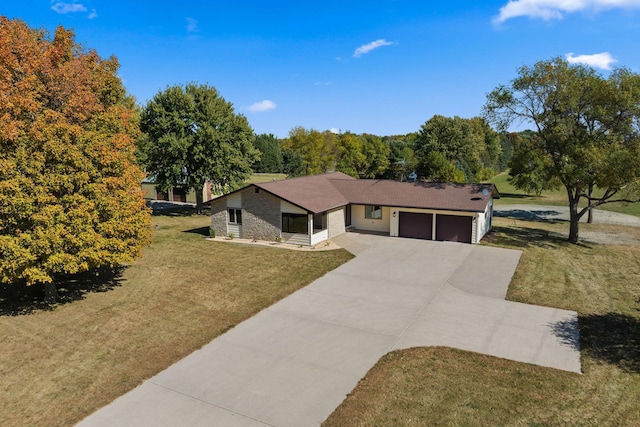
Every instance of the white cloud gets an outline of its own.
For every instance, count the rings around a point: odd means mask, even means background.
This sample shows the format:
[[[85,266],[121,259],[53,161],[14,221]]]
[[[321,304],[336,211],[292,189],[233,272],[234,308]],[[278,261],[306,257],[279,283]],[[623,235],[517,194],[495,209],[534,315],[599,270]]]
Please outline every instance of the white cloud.
[[[88,18],[89,19],[93,19],[97,17],[98,15],[96,11],[96,9],[91,9],[93,10],[89,13]]]
[[[51,6],[52,10],[60,14],[72,13],[79,12],[86,12],[87,8],[83,4],[79,3],[74,3],[57,2]]]
[[[640,8],[640,0],[510,0],[505,6],[501,7],[498,16],[494,17],[493,22],[497,24],[503,23],[509,19],[524,16],[546,20],[557,19],[562,19],[565,14],[583,11],[587,11],[598,12],[602,10],[620,8]]]
[[[198,21],[195,19],[187,17],[188,18],[185,18],[187,22],[187,26],[186,28],[189,33],[197,32],[198,30]]]
[[[332,85],[332,82],[330,81],[319,81],[314,83],[315,86],[325,86]]]
[[[357,48],[354,52],[353,57],[358,58],[367,53],[375,49],[385,46],[393,45],[397,43],[387,41],[384,39],[379,39],[372,42],[361,46]]]
[[[248,108],[249,111],[254,112],[262,112],[272,110],[276,108],[276,104],[273,102],[269,100],[262,100],[264,101],[254,103],[249,107]]]
[[[589,66],[606,70],[610,70],[613,63],[617,62],[617,60],[613,58],[609,52],[605,52],[601,53],[588,55],[574,55],[574,53],[570,53],[566,54],[567,61],[570,63],[575,64],[575,63],[587,65]]]
[[[330,132],[334,134],[341,134],[341,130],[336,128],[333,128],[329,129],[329,133]]]

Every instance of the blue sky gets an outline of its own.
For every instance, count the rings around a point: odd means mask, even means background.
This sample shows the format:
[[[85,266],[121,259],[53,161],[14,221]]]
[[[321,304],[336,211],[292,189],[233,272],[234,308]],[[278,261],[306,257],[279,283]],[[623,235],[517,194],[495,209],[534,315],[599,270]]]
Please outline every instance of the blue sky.
[[[115,55],[121,63],[120,75],[127,89],[143,105],[166,86],[191,82],[214,85],[225,99],[233,103],[237,112],[246,116],[256,133],[272,133],[285,138],[293,127],[390,135],[412,133],[434,115],[472,117],[480,114],[488,91],[515,78],[517,67],[558,56],[592,65],[606,75],[611,67],[623,66],[640,73],[640,0],[549,0],[449,1],[442,0],[294,1],[216,0],[208,1],[0,0],[0,15],[21,19],[31,26],[53,30],[59,25],[76,30],[77,41],[105,56]]]

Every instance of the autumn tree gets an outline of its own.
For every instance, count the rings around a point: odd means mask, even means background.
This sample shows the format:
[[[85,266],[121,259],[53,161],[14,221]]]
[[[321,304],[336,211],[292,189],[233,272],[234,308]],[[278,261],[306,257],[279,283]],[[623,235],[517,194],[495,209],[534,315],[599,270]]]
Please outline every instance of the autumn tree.
[[[56,281],[65,276],[107,266],[115,267],[132,261],[150,239],[150,215],[145,207],[140,185],[143,174],[136,164],[134,142],[139,130],[133,99],[127,96],[117,72],[119,66],[115,57],[103,59],[94,50],[86,50],[74,41],[74,32],[58,27],[53,37],[43,30],[29,28],[24,22],[0,17],[0,282],[7,284],[44,284],[48,302],[56,299]]]
[[[640,177],[640,75],[623,68],[614,70],[606,79],[589,66],[568,63],[560,57],[545,61],[541,61],[532,66],[523,66],[518,71],[518,76],[508,85],[499,86],[489,94],[484,108],[485,116],[492,122],[504,129],[517,120],[534,124],[538,137],[531,148],[543,160],[546,176],[558,179],[566,190],[570,214],[569,242],[578,243],[579,221],[590,210],[604,204],[618,201],[633,202],[640,201],[637,190]],[[601,192],[596,196],[589,190],[597,187]],[[580,208],[581,200],[586,203]]]
[[[346,132],[338,136],[338,140],[336,145],[337,151],[337,159],[336,170],[355,177],[359,177],[359,173],[366,161],[366,157],[363,148],[363,140],[356,135],[350,132]]]
[[[292,151],[297,153],[302,159],[302,165],[303,175],[311,175],[324,173],[332,169],[335,164],[335,136],[329,132],[323,132],[298,126],[294,128],[289,132],[289,136],[282,141],[282,146],[285,151]]]
[[[253,143],[255,136],[245,117],[235,113],[232,104],[223,99],[214,87],[206,85],[188,84],[184,86],[175,85],[157,93],[145,106],[141,114],[141,129],[144,134],[139,143],[146,172],[154,177],[156,183],[160,189],[166,190],[170,187],[181,186],[195,191],[198,211],[203,203],[203,187],[208,180],[219,192],[235,188],[243,184],[252,172],[252,166],[259,158],[259,151],[254,148]]]

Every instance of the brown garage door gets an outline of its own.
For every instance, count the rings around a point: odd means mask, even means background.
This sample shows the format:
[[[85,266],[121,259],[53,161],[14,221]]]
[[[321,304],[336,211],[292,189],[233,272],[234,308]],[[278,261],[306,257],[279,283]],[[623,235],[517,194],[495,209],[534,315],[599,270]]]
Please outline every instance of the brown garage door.
[[[186,189],[182,188],[173,188],[173,201],[176,202],[183,202],[183,203],[187,201],[187,194]]]
[[[467,243],[471,243],[472,239],[472,217],[468,216],[442,215],[437,215],[436,220],[436,240],[443,241],[450,241]]]
[[[399,212],[399,236],[402,237],[425,239],[432,240],[432,214],[425,213]]]

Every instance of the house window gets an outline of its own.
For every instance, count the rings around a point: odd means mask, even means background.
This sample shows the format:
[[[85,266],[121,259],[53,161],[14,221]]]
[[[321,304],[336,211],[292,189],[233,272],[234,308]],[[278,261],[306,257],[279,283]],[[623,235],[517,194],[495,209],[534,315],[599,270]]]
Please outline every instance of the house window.
[[[315,214],[313,218],[313,224],[314,230],[323,230],[327,229],[327,217],[326,212],[324,213]]]
[[[305,214],[300,214],[282,213],[282,232],[289,233],[297,233],[308,234],[308,216]]]
[[[229,224],[234,224],[241,225],[242,223],[242,209],[230,208],[228,210]]]
[[[365,205],[365,218],[368,219],[382,219],[382,207],[377,205]]]

